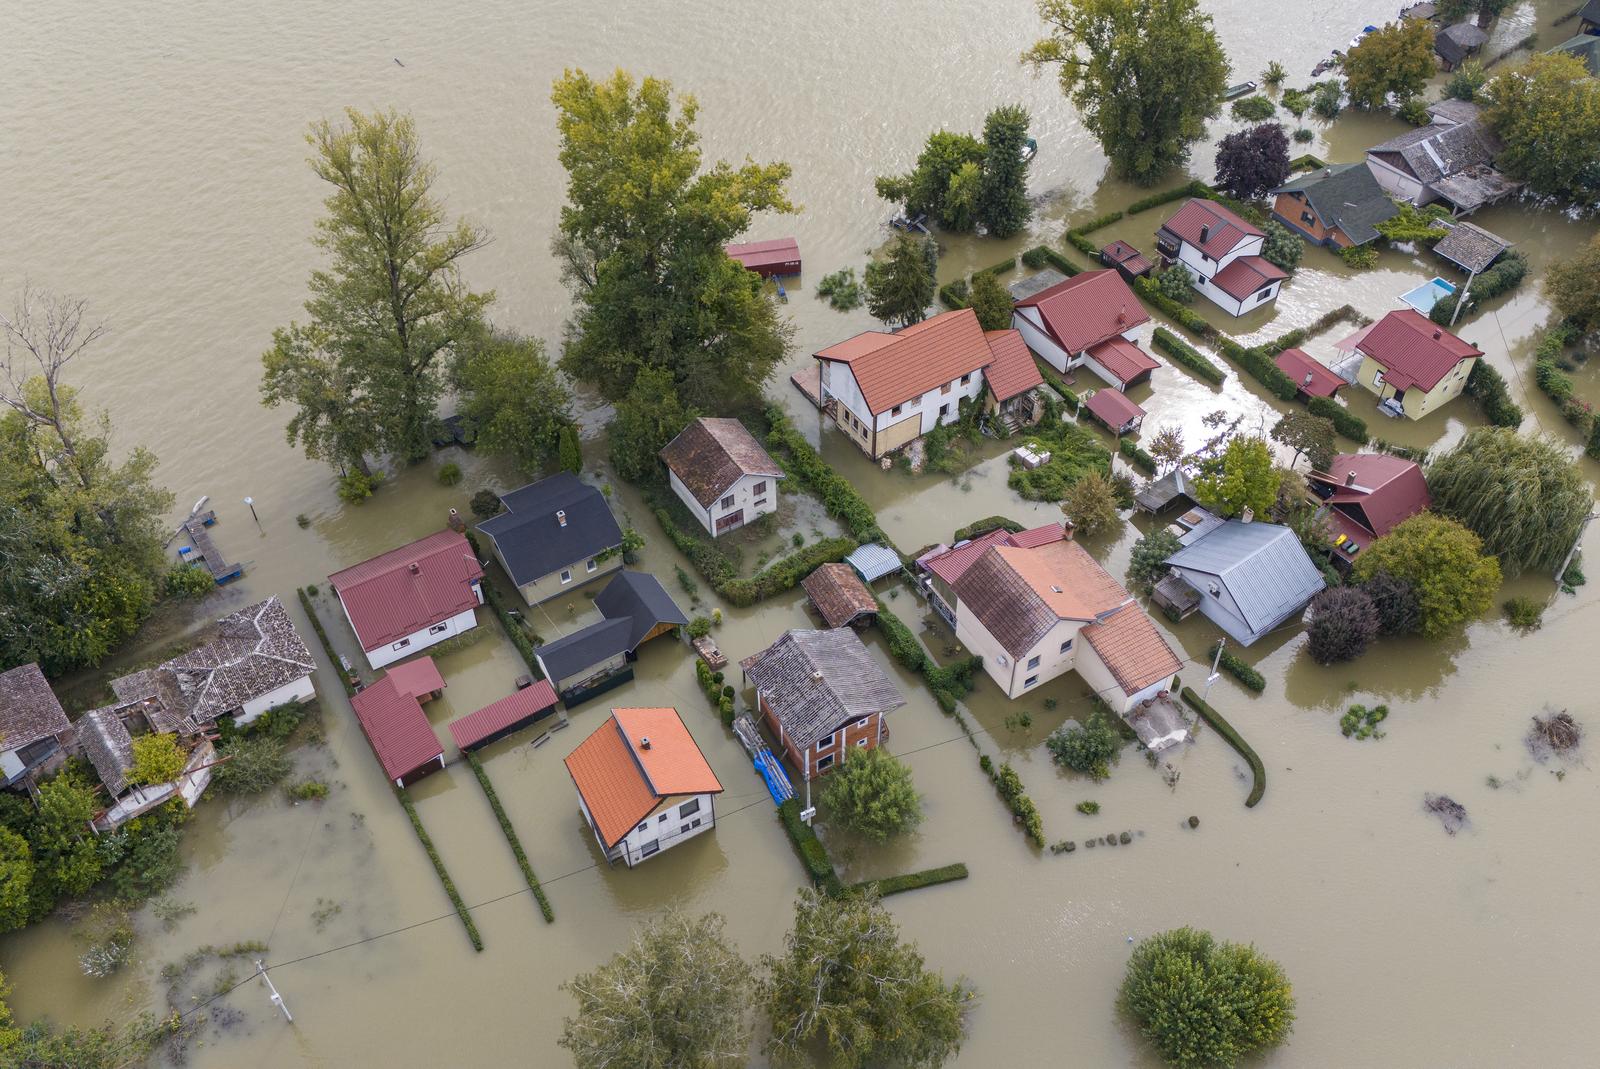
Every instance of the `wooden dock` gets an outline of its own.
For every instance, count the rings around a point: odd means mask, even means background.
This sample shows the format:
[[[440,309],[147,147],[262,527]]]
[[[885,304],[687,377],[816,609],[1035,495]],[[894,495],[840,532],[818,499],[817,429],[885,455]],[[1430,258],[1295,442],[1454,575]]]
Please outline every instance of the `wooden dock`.
[[[242,565],[227,561],[212,539],[208,529],[216,520],[214,509],[183,521],[182,528],[194,547],[192,557],[198,557],[219,585],[240,576],[242,572]]]

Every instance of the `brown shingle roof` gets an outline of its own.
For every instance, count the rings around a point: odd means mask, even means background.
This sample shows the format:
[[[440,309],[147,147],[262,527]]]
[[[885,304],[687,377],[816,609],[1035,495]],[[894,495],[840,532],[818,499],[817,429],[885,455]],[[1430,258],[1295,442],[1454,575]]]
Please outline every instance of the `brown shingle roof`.
[[[621,841],[635,825],[654,810],[663,798],[682,794],[720,793],[723,788],[676,711],[670,708],[614,709],[611,717],[573,750],[564,762],[608,850]],[[642,747],[648,737],[649,749]]]
[[[826,563],[816,569],[801,582],[804,590],[830,628],[843,627],[862,615],[876,613],[877,609],[875,598],[850,566],[842,563]]]
[[[1125,693],[1132,694],[1170,677],[1181,669],[1181,662],[1140,606],[1130,601],[1106,618],[1085,626],[1080,633],[1091,646]]]
[[[740,662],[749,681],[762,694],[790,740],[803,750],[847,723],[875,712],[886,713],[905,704],[903,697],[854,632],[848,629],[818,630],[790,630],[769,648]]]
[[[706,417],[694,420],[660,451],[660,457],[702,506],[710,506],[746,474],[782,478],[784,472],[738,419]]]
[[[0,750],[15,750],[67,730],[71,723],[38,665],[34,663],[18,666],[0,674]]]
[[[872,413],[880,413],[991,364],[995,358],[974,312],[970,309],[946,312],[891,334],[871,330],[819,351],[817,357],[848,364]]]

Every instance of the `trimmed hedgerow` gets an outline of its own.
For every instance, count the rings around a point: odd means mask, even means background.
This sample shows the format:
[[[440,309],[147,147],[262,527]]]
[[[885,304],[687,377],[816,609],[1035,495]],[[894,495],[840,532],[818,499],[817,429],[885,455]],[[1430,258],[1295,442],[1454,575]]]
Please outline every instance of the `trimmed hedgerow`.
[[[1256,669],[1224,647],[1219,665],[1248,689],[1257,693],[1264,691],[1265,679]],[[1217,647],[1213,646],[1208,653],[1214,656]]]
[[[840,897],[845,890],[825,847],[812,828],[800,818],[801,807],[798,799],[790,798],[778,806],[778,815],[783,825],[814,884],[830,897]]]
[[[1368,427],[1363,420],[1330,398],[1312,397],[1307,402],[1306,407],[1314,415],[1330,420],[1334,425],[1338,433],[1360,444],[1366,444],[1369,439]]]
[[[997,769],[988,755],[980,755],[979,764],[1031,840],[1041,848],[1046,845],[1042,825],[1042,819],[1035,805],[1025,792],[1019,777],[1009,763],[1002,763]]]
[[[1216,343],[1223,354],[1254,378],[1270,392],[1283,401],[1293,400],[1298,392],[1298,385],[1274,363],[1273,359],[1263,349],[1243,346],[1224,336],[1218,336]]]
[[[356,690],[348,675],[342,668],[341,663],[333,648],[320,619],[314,608],[305,588],[300,588],[297,592],[303,608],[310,619],[313,629],[336,672],[348,696],[354,696]]]
[[[1026,251],[1021,258],[1024,265],[1035,269],[1047,265],[1055,268],[1069,278],[1081,273],[1082,269],[1073,264],[1057,251],[1046,245],[1040,245]]]
[[[821,540],[774,563],[749,579],[735,578],[717,589],[718,593],[734,606],[747,607],[772,596],[792,589],[821,564],[840,561],[857,548],[858,543],[853,538],[835,537]]]
[[[1026,529],[1024,525],[1001,515],[995,515],[978,520],[955,531],[952,537],[952,543],[957,543],[971,539],[987,532],[1002,528],[1011,533],[1016,533]]]
[[[1153,345],[1177,363],[1208,382],[1219,385],[1226,380],[1226,372],[1212,361],[1165,328],[1157,326],[1153,332]]]
[[[1169,318],[1198,337],[1213,340],[1220,337],[1220,331],[1196,312],[1162,293],[1154,281],[1146,275],[1133,279],[1132,286],[1140,298],[1154,306]]]
[[[545,920],[551,924],[554,920],[553,909],[534,872],[511,822],[503,807],[491,782],[476,753],[464,750],[463,755],[478,781],[510,847],[520,870],[534,897]]]
[[[874,511],[853,485],[827,464],[816,450],[793,426],[781,408],[770,406],[765,413],[768,426],[767,445],[778,449],[788,461],[784,466],[787,473],[820,498],[829,514],[842,521],[854,537],[862,542],[874,542],[890,545],[889,540],[879,525]]]
[[[1196,191],[1196,187],[1205,188],[1202,183],[1195,181],[1162,193],[1158,193],[1133,202],[1124,210],[1126,215],[1138,214],[1156,207],[1189,197],[1205,195]]]
[[[906,669],[922,675],[942,710],[947,714],[955,712],[958,702],[974,689],[973,678],[983,662],[981,657],[973,656],[941,667],[928,656],[913,632],[879,598],[878,603],[877,625],[884,636],[892,656]]]
[[[406,789],[396,787],[396,793],[447,894],[464,926],[475,950],[482,952],[483,941],[469,910],[456,887],[424,826]]]
[[[1184,687],[1181,693],[1182,698],[1244,758],[1252,771],[1253,785],[1245,801],[1246,808],[1254,807],[1263,797],[1266,786],[1266,772],[1261,758],[1224,717],[1215,710],[1190,688]]]
[[[1511,399],[1505,379],[1482,357],[1474,362],[1466,384],[1464,392],[1477,402],[1486,419],[1495,426],[1517,428],[1523,420],[1524,414],[1520,407]]]
[[[967,878],[969,874],[966,864],[960,862],[910,873],[873,880],[864,881],[853,886],[852,890],[873,891],[879,898],[912,890]]]
[[[969,306],[969,283],[964,279],[957,279],[939,288],[938,297],[941,303],[951,310],[960,310]]]
[[[1136,467],[1148,475],[1154,475],[1157,469],[1156,463],[1153,457],[1133,440],[1129,438],[1120,438],[1118,445],[1118,450],[1121,455]]]

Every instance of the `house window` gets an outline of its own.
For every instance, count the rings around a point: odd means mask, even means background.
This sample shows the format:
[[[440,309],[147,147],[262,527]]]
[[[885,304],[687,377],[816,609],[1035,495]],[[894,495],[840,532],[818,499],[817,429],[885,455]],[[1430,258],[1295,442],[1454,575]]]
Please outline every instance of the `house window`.
[[[658,818],[658,823],[665,822],[668,818],[669,814],[665,813],[661,813]]]
[[[766,481],[760,481],[752,487],[752,493],[757,496],[764,495],[767,489],[767,485]]]
[[[732,508],[735,503],[735,495],[729,495],[724,497],[723,497],[719,503],[719,507],[725,509]]]
[[[572,574],[569,568],[560,572],[560,582],[564,585],[570,583],[572,580]]]
[[[1257,299],[1264,299],[1268,297],[1273,289],[1273,285],[1269,284],[1261,289],[1257,294]]]
[[[856,743],[857,747],[865,747],[868,745],[869,739],[865,737],[861,737],[863,738],[858,739]]]
[[[943,395],[950,393],[952,388],[951,384],[947,383],[943,385],[942,384],[940,392]]]
[[[815,745],[815,749],[820,750],[831,748],[834,745],[836,733],[831,733],[823,738],[819,739]]]
[[[690,825],[685,824],[680,827],[680,835],[687,834],[690,830]]]
[[[970,384],[972,373],[966,373],[960,379],[960,385],[966,385]]]
[[[648,821],[638,825],[635,832],[642,834],[648,830]]]
[[[1307,224],[1315,224],[1315,219],[1312,213],[1308,211],[1303,211],[1301,214],[1301,221]]]
[[[406,638],[392,644],[391,649],[394,650],[400,650],[410,646],[410,639]]]
[[[442,623],[434,625],[429,628],[429,634],[432,635],[443,633],[449,630],[449,623]]]
[[[682,805],[679,809],[679,818],[686,818],[698,812],[700,807],[700,800],[696,798]]]
[[[891,417],[897,417],[901,415],[903,409],[903,405],[895,405],[891,411]]]
[[[1382,369],[1375,369],[1373,377],[1374,385],[1381,387],[1381,386],[1385,385],[1384,373]]]
[[[819,772],[825,770],[833,765],[835,758],[833,755],[828,755],[818,761],[817,767]]]
[[[1038,681],[1038,675],[1030,676],[1025,679],[1024,684],[1025,688],[1034,686]]]
[[[653,840],[643,845],[640,852],[641,858],[647,858],[660,850],[660,840]]]
[[[1072,650],[1073,640],[1070,639],[1065,641],[1061,644],[1059,652],[1064,654]]]
[[[693,828],[701,827],[702,821],[700,818],[696,818],[691,822],[690,827]]]
[[[939,410],[939,417],[941,421],[949,416],[950,405],[947,403],[942,405]]]
[[[1030,658],[1027,664],[1027,669],[1031,670],[1039,667],[1041,659],[1041,656],[1035,656]]]

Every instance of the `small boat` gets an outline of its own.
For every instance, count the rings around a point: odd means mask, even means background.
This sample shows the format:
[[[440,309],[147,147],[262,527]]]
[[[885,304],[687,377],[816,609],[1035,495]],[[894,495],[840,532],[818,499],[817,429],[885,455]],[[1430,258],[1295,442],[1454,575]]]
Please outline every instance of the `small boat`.
[[[1021,151],[1021,158],[1024,163],[1031,161],[1036,156],[1038,149],[1038,144],[1035,138],[1030,137],[1025,140],[1024,146]]]
[[[1258,82],[1251,80],[1230,87],[1226,90],[1224,100],[1232,100],[1244,96],[1255,91],[1258,87]]]

